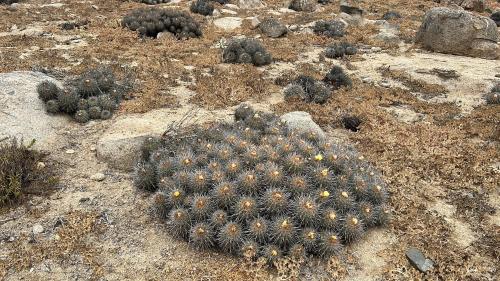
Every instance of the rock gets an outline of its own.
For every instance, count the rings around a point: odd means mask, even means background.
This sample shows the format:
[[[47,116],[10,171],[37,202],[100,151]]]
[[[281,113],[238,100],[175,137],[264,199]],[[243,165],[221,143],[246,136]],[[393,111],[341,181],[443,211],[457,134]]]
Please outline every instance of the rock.
[[[238,17],[222,17],[224,18],[220,18],[213,21],[214,25],[222,29],[230,31],[240,27],[242,24],[242,19]]]
[[[212,16],[214,17],[218,17],[221,16],[221,12],[217,9],[216,8],[213,12]]]
[[[208,111],[198,107],[194,109],[190,106],[170,110],[172,109],[164,109],[154,110],[144,114],[124,115],[117,117],[107,131],[106,130],[98,141],[96,146],[98,159],[107,163],[112,167],[128,171],[132,170],[138,158],[140,149],[145,139],[151,136],[159,136],[174,122],[184,119],[187,114],[190,120],[195,120],[198,122],[204,122],[223,119],[226,120],[232,120],[232,111],[227,110],[213,111]],[[195,94],[187,90],[179,90],[182,95],[187,96]]]
[[[286,34],[288,31],[287,27],[283,24],[281,23],[277,20],[273,18],[263,20],[259,25],[259,29],[262,30],[260,31],[269,37],[273,38],[277,38],[282,36]]]
[[[92,180],[97,181],[99,182],[102,181],[107,177],[102,173],[97,173],[93,175],[89,178]]]
[[[485,0],[442,0],[437,2],[448,5],[455,4],[467,10],[470,10],[478,12],[482,12],[484,11],[486,6],[485,4]]]
[[[44,232],[44,230],[43,226],[39,224],[35,224],[32,228],[32,231],[34,235],[40,234]]]
[[[237,10],[240,8],[236,5],[232,4],[226,4],[223,6],[229,9]]]
[[[382,17],[383,20],[390,20],[399,19],[403,17],[398,13],[399,12],[394,11],[388,11],[390,12],[386,12]]]
[[[247,19],[250,19],[250,23],[252,27],[252,29],[254,29],[258,27],[260,23],[260,19],[259,21],[258,17],[252,17]]]
[[[236,15],[239,14],[235,11],[227,9],[221,9],[221,13],[224,14]]]
[[[361,16],[357,15],[352,15],[342,12],[335,18],[338,20],[340,20],[346,23],[346,27],[349,25],[355,26],[359,26],[364,24],[364,20]]]
[[[64,152],[67,154],[74,154],[75,152],[75,150],[71,149],[69,149]]]
[[[363,15],[363,11],[360,7],[358,2],[360,2],[357,0],[341,0],[340,3],[340,11],[346,13],[350,15],[357,15],[361,16]]]
[[[497,43],[499,38],[496,25],[491,19],[483,16],[473,14],[469,12],[461,10],[455,10],[442,7],[430,9],[426,14],[417,35],[416,41],[420,43],[426,48],[438,52],[484,58],[487,59],[496,59],[500,57],[500,47]]]
[[[286,123],[289,129],[294,130],[301,132],[313,131],[317,133],[321,138],[325,138],[325,134],[323,130],[313,121],[311,116],[309,113],[301,111],[296,111],[294,112],[290,112],[285,114],[281,116],[281,120]]]
[[[238,3],[239,8],[244,9],[254,9],[258,8],[263,7],[261,0],[239,0]]]
[[[388,81],[384,80],[382,81],[381,81],[377,84],[380,86],[386,88],[390,88],[391,86],[391,85]]]
[[[46,113],[44,103],[38,98],[37,85],[41,82],[47,80],[54,82],[61,86],[59,82],[52,78],[44,74],[37,72],[23,72],[0,73],[0,103],[2,106],[0,109],[0,139],[11,136],[23,138],[25,142],[29,143],[32,139],[36,139],[35,147],[43,149],[54,149],[54,146],[63,142],[62,136],[58,135],[58,131],[68,125],[70,121],[68,117],[50,115]]]
[[[314,11],[314,10],[316,3],[315,1],[311,0],[293,0],[290,2],[289,9],[296,11],[303,11],[310,12]]]
[[[43,162],[38,162],[36,166],[37,168],[37,169],[41,170],[45,168],[46,166],[47,165]]]
[[[424,272],[424,273],[433,268],[433,264],[434,264],[432,260],[428,259],[423,255],[421,251],[415,248],[411,248],[406,251],[406,255],[412,265],[422,272]]]

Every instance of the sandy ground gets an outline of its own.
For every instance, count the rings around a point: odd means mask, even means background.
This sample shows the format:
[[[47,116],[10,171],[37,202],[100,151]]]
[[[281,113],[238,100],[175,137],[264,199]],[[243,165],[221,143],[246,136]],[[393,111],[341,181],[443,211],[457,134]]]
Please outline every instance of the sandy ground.
[[[219,40],[240,34],[254,36],[259,32],[249,28],[247,23],[235,31],[225,32],[214,28],[210,19],[197,16],[206,32],[202,39],[178,42],[169,38],[142,41],[134,33],[120,28],[118,22],[127,11],[143,5],[125,1],[44,1],[26,0],[15,12],[0,6],[0,71],[29,70],[33,67],[44,67],[73,75],[99,63],[110,64],[119,75],[133,73],[138,85],[118,115],[138,114],[158,109],[158,116],[165,116],[164,110],[181,109],[195,104],[221,114],[242,101],[248,101],[262,108],[281,113],[297,110],[308,111],[329,136],[352,142],[365,157],[382,171],[390,189],[393,220],[387,228],[370,231],[363,240],[349,248],[339,257],[326,262],[284,260],[276,270],[211,251],[198,252],[181,241],[173,240],[150,212],[151,203],[148,195],[134,190],[130,174],[113,169],[97,159],[95,150],[99,137],[113,126],[116,119],[84,125],[72,124],[59,132],[60,144],[50,152],[49,160],[61,167],[61,182],[49,197],[30,196],[19,206],[0,212],[0,280],[335,280],[495,280],[499,274],[500,216],[498,210],[500,203],[500,110],[499,106],[486,105],[481,96],[499,79],[500,69],[498,61],[423,52],[408,41],[395,46],[373,41],[370,36],[377,33],[377,27],[370,25],[350,29],[346,40],[361,45],[363,52],[349,59],[339,60],[320,59],[321,49],[331,41],[314,35],[293,33],[282,39],[262,39],[277,61],[273,64],[256,70],[252,67],[220,64],[220,50],[214,47]],[[290,74],[305,73],[320,77],[334,64],[341,64],[354,78],[353,88],[339,91],[324,105],[284,102],[278,81],[287,79]],[[432,1],[369,1],[367,18],[376,19],[389,9],[400,10],[404,17],[399,23],[402,39],[412,38],[424,10],[437,4]],[[303,25],[338,12],[338,0],[312,14],[283,13],[280,17],[284,23]],[[434,269],[424,275],[411,266],[404,255],[408,247],[416,247],[436,263]],[[357,114],[364,121],[358,133],[342,129],[339,118],[345,114]],[[265,9],[238,12],[238,16],[266,15],[282,7],[282,2],[270,1]],[[63,32],[57,25],[64,21],[90,19],[88,27]],[[458,79],[441,79],[432,69],[456,70]],[[103,182],[91,180],[91,176],[99,172],[107,175]],[[37,223],[44,227],[43,233],[34,235],[31,230]],[[213,82],[202,82],[203,73],[214,73]],[[192,97],[181,91],[183,84],[197,93]],[[189,7],[187,2],[161,6]],[[389,87],[381,87],[379,82],[388,82]],[[486,1],[493,8],[500,4]]]

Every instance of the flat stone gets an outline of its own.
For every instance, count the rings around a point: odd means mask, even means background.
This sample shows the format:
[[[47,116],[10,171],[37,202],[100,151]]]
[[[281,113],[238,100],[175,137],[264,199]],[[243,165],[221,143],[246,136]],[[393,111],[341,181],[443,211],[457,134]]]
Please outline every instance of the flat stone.
[[[255,9],[263,7],[262,1],[260,0],[239,0],[238,3],[239,8],[244,9]]]
[[[415,248],[411,248],[406,251],[406,255],[412,265],[419,270],[424,273],[433,268],[434,262],[431,260],[426,258],[421,251]]]
[[[60,85],[56,80],[44,74],[37,72],[23,72],[0,73],[0,139],[13,136],[24,139],[28,144],[32,139],[36,139],[35,147],[43,149],[52,149],[63,141],[63,137],[57,134],[58,131],[68,125],[71,117],[59,115],[50,115],[46,113],[43,101],[38,98],[37,87],[40,82],[48,80]]]
[[[238,28],[241,27],[242,23],[242,19],[238,17],[222,17],[224,18],[220,18],[213,21],[214,25],[219,28],[230,31]]]
[[[287,124],[288,128],[292,130],[296,130],[300,132],[305,132],[312,131],[317,133],[321,138],[325,138],[325,132],[321,128],[321,127],[314,122],[310,114],[306,112],[300,111],[296,111],[294,112],[290,112],[285,114],[281,116],[281,120]]]
[[[226,14],[235,15],[239,14],[237,12],[232,10],[226,9],[221,9],[221,13]]]
[[[183,119],[187,113],[193,116],[188,120],[195,120],[199,123],[216,120],[230,120],[232,116],[230,112],[226,110],[216,111],[208,111],[201,108],[193,109],[192,105],[176,109],[162,109],[154,110],[144,114],[139,114],[123,115],[116,118],[110,127],[101,137],[98,141],[96,146],[98,159],[107,163],[112,167],[128,171],[132,170],[139,157],[142,144],[148,137],[158,137],[173,123]]]
[[[363,14],[363,10],[359,7],[358,0],[341,0],[340,3],[340,11],[351,15],[357,15],[361,16]]]

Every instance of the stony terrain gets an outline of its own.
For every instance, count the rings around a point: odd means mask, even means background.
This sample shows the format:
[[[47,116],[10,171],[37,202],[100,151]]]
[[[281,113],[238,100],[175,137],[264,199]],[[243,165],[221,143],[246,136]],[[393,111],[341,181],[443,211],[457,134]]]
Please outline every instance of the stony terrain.
[[[147,4],[118,0],[71,1],[67,0],[24,0],[0,7],[0,141],[9,135],[37,141],[34,147],[50,153],[47,160],[57,164],[60,182],[49,195],[30,194],[17,206],[10,206],[0,210],[0,280],[496,280],[499,274],[500,244],[500,106],[487,104],[483,96],[500,80],[499,28],[486,19],[494,11],[500,10],[500,2],[492,0],[442,1],[420,0],[413,1],[387,0],[331,1],[324,5],[311,1],[300,1],[309,11],[295,12],[282,0],[233,0],[224,6],[215,2],[213,16],[191,15],[202,25],[203,37],[179,41],[168,33],[160,33],[157,39],[140,38],[137,33],[121,27],[121,19],[132,10]],[[303,126],[319,126],[328,137],[353,144],[383,175],[389,186],[392,221],[388,227],[370,231],[364,239],[328,262],[283,260],[275,269],[212,251],[200,252],[169,236],[162,223],[150,214],[151,197],[134,189],[130,175],[140,145],[147,136],[162,134],[169,125],[187,117],[187,123],[232,119],[233,109],[243,101],[263,110],[282,114],[298,111],[294,116]],[[46,114],[41,101],[37,99],[36,85],[45,79],[60,81],[101,64],[109,65],[119,77],[133,80],[135,86],[112,119],[80,125],[67,117]],[[306,74],[321,79],[333,65],[342,65],[353,81],[353,87],[337,90],[325,104],[283,100],[283,88],[296,74]],[[273,63],[259,67],[248,64],[222,64],[222,49],[232,37],[257,37],[273,56]],[[331,38],[315,34],[313,29],[315,21],[338,19],[348,24],[344,37]],[[357,45],[358,54],[330,60],[322,54],[326,46],[343,41]],[[417,248],[434,266],[423,273],[410,263],[406,255],[409,248]],[[347,115],[357,115],[362,122],[357,132],[345,129],[341,118]],[[191,1],[174,0],[156,7],[189,10]],[[462,22],[439,22],[426,12],[435,7],[446,7],[452,10],[432,10],[448,19],[459,18]],[[387,11],[397,11],[402,18],[380,20]],[[435,35],[436,25],[445,26],[446,37]],[[271,16],[280,24],[258,25]],[[347,2],[347,7],[360,7],[364,13],[343,7],[340,2]]]

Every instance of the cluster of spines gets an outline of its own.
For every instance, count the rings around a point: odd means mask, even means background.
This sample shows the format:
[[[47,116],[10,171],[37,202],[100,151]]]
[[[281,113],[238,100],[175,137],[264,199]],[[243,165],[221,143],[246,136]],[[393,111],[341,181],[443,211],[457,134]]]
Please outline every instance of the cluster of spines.
[[[182,39],[201,37],[202,33],[200,26],[188,13],[182,11],[172,10],[165,10],[153,8],[144,9],[144,7],[133,11],[124,17],[122,21],[122,26],[138,32],[142,36],[157,37],[158,33],[163,32],[169,32],[175,35],[177,38]]]
[[[99,119],[106,120],[111,118],[114,111],[122,98],[123,91],[116,83],[116,79],[112,71],[108,68],[101,67],[86,72],[69,83],[67,87],[63,89],[59,88],[56,84],[50,81],[44,81],[39,84],[37,88],[40,99],[45,102],[47,112],[54,114],[61,112],[72,115],[78,123],[85,123],[92,119]]]
[[[304,253],[327,257],[339,253],[343,245],[359,239],[367,228],[387,223],[389,214],[384,204],[387,194],[379,174],[351,149],[323,140],[317,133],[311,132],[299,134],[289,130],[277,119],[244,105],[236,110],[236,122],[232,125],[213,125],[212,134],[199,134],[195,142],[186,143],[173,153],[152,139],[147,141],[144,146],[151,152],[142,151],[145,161],[136,168],[135,182],[137,187],[148,190],[158,189],[155,199],[159,215],[166,217],[173,235],[187,240],[198,248],[217,247],[228,253],[265,257],[272,261],[284,255]],[[278,156],[268,152],[274,147]],[[260,121],[266,124],[263,129]]]

